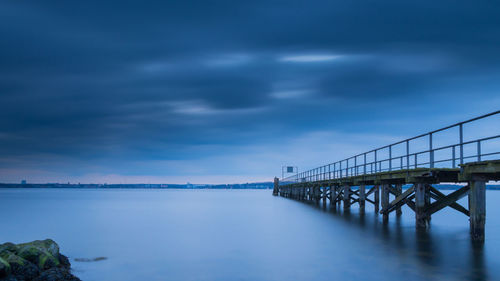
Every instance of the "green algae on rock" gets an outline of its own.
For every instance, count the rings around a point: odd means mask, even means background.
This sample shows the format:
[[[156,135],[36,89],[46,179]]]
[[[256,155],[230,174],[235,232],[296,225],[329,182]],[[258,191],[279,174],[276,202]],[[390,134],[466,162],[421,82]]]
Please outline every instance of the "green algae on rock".
[[[0,256],[0,278],[3,277],[8,276],[11,272],[11,267],[9,263],[2,258]]]

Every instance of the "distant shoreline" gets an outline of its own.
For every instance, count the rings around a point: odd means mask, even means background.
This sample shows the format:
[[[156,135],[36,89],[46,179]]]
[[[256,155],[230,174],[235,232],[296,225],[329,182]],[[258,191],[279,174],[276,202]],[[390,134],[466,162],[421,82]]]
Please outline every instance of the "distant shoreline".
[[[35,184],[0,183],[0,188],[64,188],[87,189],[264,189],[273,189],[273,182],[265,182],[263,183],[228,184],[65,184],[57,183]]]
[[[54,189],[61,188],[84,189],[187,189],[221,189],[219,190],[228,189],[253,189],[262,190],[273,189],[273,182],[264,182],[262,183],[232,184],[219,184],[215,185],[207,184],[62,184],[58,183],[36,184],[24,184],[4,183],[0,183],[0,188],[41,188]],[[442,190],[455,190],[464,185],[446,184],[436,184],[435,187]],[[500,190],[500,185],[491,184],[486,186],[486,189],[491,190]],[[412,185],[406,185],[402,188],[406,188]]]

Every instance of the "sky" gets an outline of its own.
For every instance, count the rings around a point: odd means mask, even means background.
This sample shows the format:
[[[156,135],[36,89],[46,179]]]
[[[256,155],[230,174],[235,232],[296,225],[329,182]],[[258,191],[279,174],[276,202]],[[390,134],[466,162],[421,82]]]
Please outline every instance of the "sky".
[[[227,183],[266,181],[281,175],[281,165],[293,165],[302,170],[328,163],[437,128],[500,109],[500,1],[315,1],[188,1],[66,1],[39,1],[5,0],[0,2],[0,182],[18,182],[127,183]]]

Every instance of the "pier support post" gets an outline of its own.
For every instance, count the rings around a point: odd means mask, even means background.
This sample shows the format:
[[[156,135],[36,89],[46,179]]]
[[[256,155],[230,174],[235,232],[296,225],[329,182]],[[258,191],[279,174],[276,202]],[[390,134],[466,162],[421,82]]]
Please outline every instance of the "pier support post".
[[[387,208],[389,204],[389,186],[388,184],[384,184],[382,185],[381,196],[381,206],[383,210]],[[388,221],[388,213],[384,213],[383,216],[383,221],[386,222]]]
[[[322,189],[322,193],[323,207],[326,207],[327,193],[327,186],[323,186]]]
[[[402,194],[402,184],[396,184],[396,186],[395,186],[397,191],[398,191],[399,194]],[[396,210],[396,214],[397,216],[401,216],[402,214],[401,206],[400,208],[399,206]]]
[[[374,203],[375,208],[375,212],[377,215],[379,211],[380,193],[380,189],[378,185],[374,191],[374,199],[375,205]]]
[[[425,190],[425,197],[426,207],[428,207],[431,203],[431,192],[430,185],[427,185],[427,188]],[[427,223],[429,224],[431,220],[431,216],[430,213],[427,217]]]
[[[469,182],[470,189],[469,194],[469,200],[470,222],[470,231],[472,240],[477,241],[484,241],[485,227],[485,221],[486,211],[485,207],[486,191],[486,182],[483,180],[475,180]]]
[[[365,189],[365,185],[363,184],[359,186],[359,199],[360,213],[364,213],[365,211],[365,200],[366,196]]]
[[[343,197],[344,205],[344,209],[349,209],[350,207],[350,186],[348,185],[344,185],[344,193]]]
[[[318,185],[316,185],[315,188],[315,201],[316,205],[319,205],[321,198],[321,187]]]
[[[336,201],[335,201],[337,198],[337,187],[334,185],[332,185],[330,189],[331,199],[331,203],[330,201],[331,207],[336,208]]]
[[[336,188],[338,195],[338,200],[337,202],[340,209],[341,203],[341,201],[343,201],[342,193],[343,191],[343,187],[339,186],[336,186]]]
[[[415,183],[415,205],[416,227],[419,228],[424,228],[428,227],[428,217],[425,212],[425,208],[428,206],[427,203],[428,202],[427,198],[430,191],[429,192],[429,187],[425,184],[421,183],[417,183],[416,185]]]
[[[276,196],[279,194],[279,180],[276,176],[274,179],[274,184],[273,195]]]

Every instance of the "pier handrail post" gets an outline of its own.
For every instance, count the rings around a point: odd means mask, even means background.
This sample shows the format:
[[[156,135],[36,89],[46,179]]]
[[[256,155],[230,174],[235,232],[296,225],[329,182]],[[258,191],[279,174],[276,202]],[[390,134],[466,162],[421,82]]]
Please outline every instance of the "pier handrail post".
[[[389,145],[389,171],[392,171],[392,145]]]
[[[459,130],[460,146],[460,163],[461,165],[464,164],[463,161],[464,160],[463,157],[463,124],[460,124],[459,126]]]
[[[481,142],[479,139],[477,142],[477,161],[480,162],[481,160]]]
[[[430,168],[434,168],[434,158],[433,141],[433,135],[431,132],[429,135],[429,156]]]
[[[452,148],[452,159],[453,157],[452,164],[452,168],[455,168],[456,166],[456,151],[455,153],[456,148],[454,145]]]
[[[352,175],[357,176],[358,173],[357,172],[358,168],[357,170],[357,156],[355,156],[354,159],[354,174]]]
[[[366,153],[364,153],[364,165],[363,174],[366,175],[366,163],[367,165],[366,160],[367,162],[366,157]]]
[[[409,140],[407,140],[406,143],[406,150],[407,166],[408,171],[410,168],[410,163],[409,148]]]

